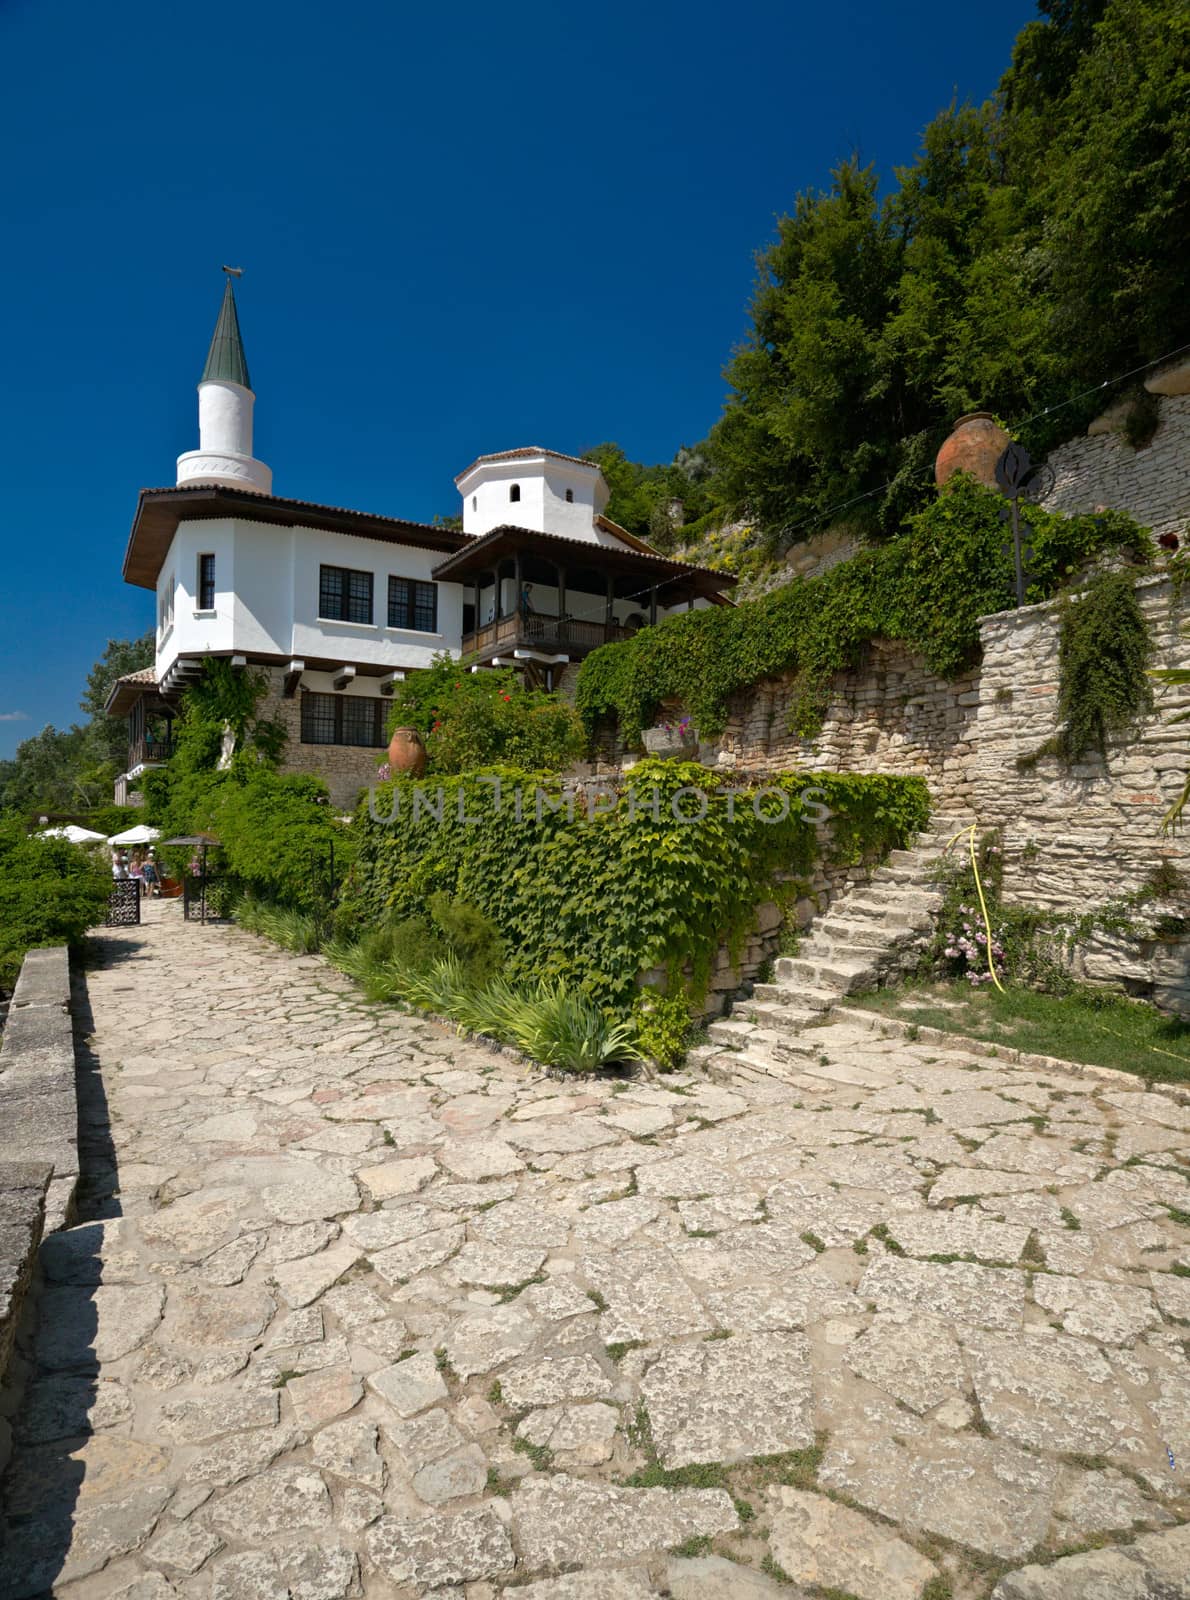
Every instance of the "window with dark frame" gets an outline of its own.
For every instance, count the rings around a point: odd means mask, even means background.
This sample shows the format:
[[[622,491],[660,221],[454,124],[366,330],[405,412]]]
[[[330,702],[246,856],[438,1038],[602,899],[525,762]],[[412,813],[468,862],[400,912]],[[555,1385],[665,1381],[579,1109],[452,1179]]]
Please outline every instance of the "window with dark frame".
[[[373,620],[373,573],[365,571],[322,565],[320,569],[319,607],[318,616],[323,619],[371,624]]]
[[[385,744],[385,702],[378,697],[303,691],[301,703],[301,743],[307,744],[341,745],[368,748],[382,748]]]
[[[519,502],[521,498],[521,490],[519,484],[512,484],[510,488],[509,498],[511,502]]]
[[[198,557],[198,609],[207,611],[215,609],[215,554],[205,552]]]
[[[433,633],[438,631],[437,610],[438,593],[436,583],[390,576],[388,582],[388,626]]]

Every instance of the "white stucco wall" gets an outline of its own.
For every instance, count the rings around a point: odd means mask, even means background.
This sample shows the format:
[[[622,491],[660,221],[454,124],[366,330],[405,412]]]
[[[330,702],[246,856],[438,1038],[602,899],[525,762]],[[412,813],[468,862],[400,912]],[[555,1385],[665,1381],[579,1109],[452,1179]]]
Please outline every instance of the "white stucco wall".
[[[160,678],[177,656],[227,653],[332,659],[346,663],[383,665],[392,668],[425,666],[444,648],[457,655],[461,648],[463,591],[461,584],[438,584],[438,630],[434,633],[387,627],[388,576],[430,581],[433,567],[444,558],[441,552],[309,528],[272,525],[236,518],[185,521],[179,525],[158,582],[158,608],[171,583],[173,590],[173,625],[158,633],[156,666]],[[357,624],[318,617],[319,569],[323,563],[373,573],[373,623]],[[215,554],[216,607],[205,612],[197,607],[198,557],[203,553]]]
[[[606,506],[609,491],[600,471],[594,464],[569,463],[545,455],[508,461],[481,461],[458,481],[463,501],[463,532],[479,536],[505,524],[595,542],[615,542],[594,525],[594,516]],[[520,488],[519,502],[509,498],[514,484]],[[573,502],[566,501],[566,490],[573,492]]]

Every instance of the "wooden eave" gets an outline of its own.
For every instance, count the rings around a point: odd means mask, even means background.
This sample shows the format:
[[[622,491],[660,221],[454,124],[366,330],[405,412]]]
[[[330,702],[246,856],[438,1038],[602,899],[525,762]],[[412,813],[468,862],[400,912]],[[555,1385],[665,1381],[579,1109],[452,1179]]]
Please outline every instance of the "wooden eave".
[[[664,586],[670,596],[679,599],[689,596],[720,597],[723,589],[735,586],[735,577],[624,544],[606,545],[505,524],[478,538],[473,538],[433,568],[433,578],[438,581],[465,582],[491,571],[497,563],[527,553],[549,564],[600,571],[617,577],[628,576],[647,585]]]
[[[466,535],[444,527],[228,487],[199,485],[186,487],[141,489],[123,563],[124,581],[153,590],[180,520],[234,518],[289,527],[305,527],[368,538],[386,543],[453,553],[469,541]]]

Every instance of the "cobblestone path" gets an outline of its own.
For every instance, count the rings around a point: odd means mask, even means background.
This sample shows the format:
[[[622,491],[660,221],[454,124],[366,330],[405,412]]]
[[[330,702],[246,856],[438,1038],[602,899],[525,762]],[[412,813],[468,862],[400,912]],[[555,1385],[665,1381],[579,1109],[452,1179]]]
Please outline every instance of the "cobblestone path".
[[[1008,1600],[1163,1600],[1190,1594],[1187,1461],[1190,1456],[1190,1113],[1185,1098],[1114,1079],[1036,1072],[831,1026],[821,1030],[821,1056],[796,1083],[724,1087],[687,1074],[654,1082],[552,1081],[387,1008],[372,1008],[318,958],[293,958],[236,929],[185,927],[173,907],[152,907],[146,927],[109,932],[90,982],[95,1054],[111,1115],[111,1164],[94,1125],[81,1223],[45,1243],[39,1321],[6,1490],[2,1596],[335,1600],[346,1597],[554,1600],[782,1600],[826,1590],[871,1600],[987,1596]]]

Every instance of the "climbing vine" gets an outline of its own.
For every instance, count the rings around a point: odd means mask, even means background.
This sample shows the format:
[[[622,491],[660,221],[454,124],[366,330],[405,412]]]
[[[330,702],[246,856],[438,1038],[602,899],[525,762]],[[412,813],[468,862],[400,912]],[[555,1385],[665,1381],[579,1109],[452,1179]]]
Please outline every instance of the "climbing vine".
[[[830,857],[850,861],[906,841],[926,820],[929,799],[923,780],[879,775],[783,774],[760,789],[726,789],[716,775],[696,763],[643,761],[615,793],[593,810],[577,794],[572,811],[560,781],[512,769],[491,769],[418,786],[405,780],[379,787],[373,818],[366,804],[355,819],[360,851],[344,899],[343,914],[352,927],[420,916],[437,890],[465,901],[493,920],[508,944],[506,971],[513,981],[562,978],[604,1006],[625,1012],[633,1004],[639,972],[664,966],[673,981],[689,965],[693,998],[704,993],[720,941],[737,953],[751,930],[758,903],[780,894],[779,875],[805,875],[823,851],[815,825],[823,805],[832,813]]]
[[[1013,562],[1006,550],[1001,497],[961,475],[889,543],[872,547],[816,578],[796,580],[755,601],[685,613],[594,652],[583,663],[577,685],[577,707],[592,730],[605,718],[617,717],[623,737],[635,742],[666,699],[679,700],[704,736],[723,729],[730,695],[765,678],[793,672],[796,686],[790,717],[791,730],[809,738],[820,728],[832,675],[859,664],[865,647],[877,637],[903,641],[942,677],[956,677],[977,657],[980,616],[1010,607],[1014,596]],[[1123,549],[1142,561],[1153,554],[1149,534],[1123,512],[1069,517],[1032,506],[1025,507],[1033,549],[1029,601],[1047,600],[1093,557]]]
[[[1093,752],[1105,753],[1110,736],[1124,734],[1154,707],[1148,670],[1152,655],[1152,641],[1130,575],[1119,571],[1097,574],[1079,594],[1064,599],[1060,616],[1058,731],[1035,752],[1017,764],[1028,768],[1044,755],[1053,755],[1067,763],[1078,762]]]

